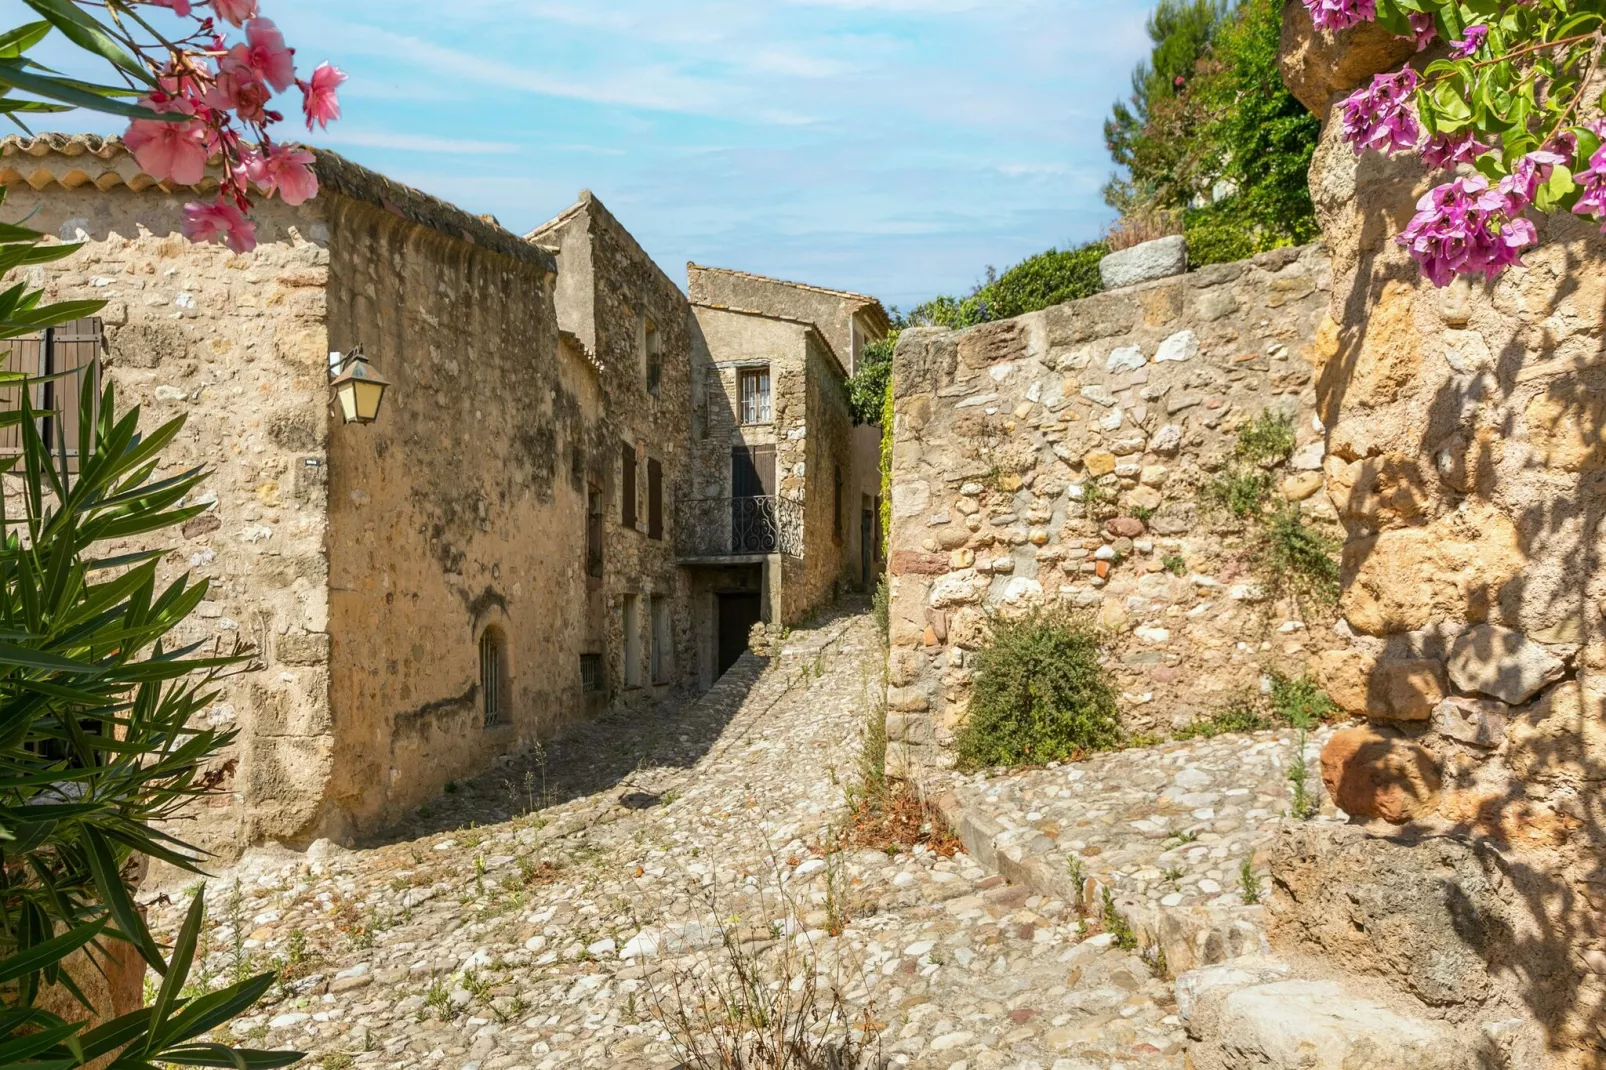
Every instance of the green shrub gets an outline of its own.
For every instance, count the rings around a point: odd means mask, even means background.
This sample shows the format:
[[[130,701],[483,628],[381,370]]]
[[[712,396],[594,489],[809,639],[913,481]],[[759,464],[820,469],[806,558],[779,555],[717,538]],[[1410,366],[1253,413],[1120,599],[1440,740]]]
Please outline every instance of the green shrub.
[[[1114,937],[1114,943],[1117,948],[1128,951],[1135,950],[1138,945],[1137,937],[1130,924],[1117,907],[1111,892],[1107,887],[1101,889],[1101,918],[1105,931]]]
[[[1247,698],[1240,698],[1210,717],[1196,720],[1173,734],[1175,740],[1188,740],[1198,738],[1212,738],[1225,733],[1259,731],[1269,726],[1256,707],[1256,703]]]
[[[1030,257],[1006,271],[978,292],[990,320],[1007,319],[1102,292],[1102,282],[1098,267],[1099,261],[1110,251],[1103,242],[1095,242],[1075,249],[1062,251],[1053,248]]]
[[[1293,421],[1288,417],[1266,409],[1257,419],[1241,428],[1237,436],[1236,455],[1249,463],[1259,465],[1280,465],[1292,455],[1296,444]]]
[[[886,399],[890,392],[893,356],[899,332],[895,331],[887,337],[871,343],[862,350],[856,372],[846,382],[848,405],[855,424],[874,424],[881,421]]]
[[[956,743],[959,764],[964,769],[1046,763],[1121,745],[1115,693],[1100,662],[1101,642],[1091,625],[1061,609],[1039,609],[1018,620],[995,620],[991,640],[978,652],[975,681],[967,718]]]
[[[1337,540],[1307,524],[1296,502],[1272,513],[1263,523],[1255,568],[1275,594],[1291,593],[1300,598],[1310,598],[1328,605],[1336,601],[1340,592],[1340,565],[1336,555],[1340,548]]]
[[[1269,474],[1259,469],[1233,467],[1204,486],[1201,493],[1206,503],[1223,511],[1240,520],[1247,520],[1258,516],[1273,490],[1273,479]]]
[[[1293,678],[1273,672],[1270,699],[1273,716],[1295,727],[1304,727],[1331,720],[1339,713],[1338,708],[1324,691],[1308,676]]]
[[[890,587],[888,577],[884,575],[879,578],[872,600],[873,614],[884,646],[890,641]]]

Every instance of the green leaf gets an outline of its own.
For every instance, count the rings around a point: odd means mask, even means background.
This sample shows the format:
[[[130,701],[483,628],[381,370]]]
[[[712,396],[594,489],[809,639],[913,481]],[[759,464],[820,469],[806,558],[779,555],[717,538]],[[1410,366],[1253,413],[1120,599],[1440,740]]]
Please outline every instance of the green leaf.
[[[6,665],[60,672],[85,672],[92,671],[93,667],[82,662],[19,646],[11,643],[0,641],[0,666]]]
[[[0,59],[0,85],[10,86],[77,107],[129,118],[175,122],[187,120],[191,117],[178,113],[159,113],[138,105],[125,103],[106,94],[120,92],[112,87],[103,87],[102,92],[90,92],[64,79],[37,74],[23,66],[21,61]]]
[[[24,24],[0,34],[0,58],[15,58],[20,56],[46,37],[51,29],[51,24],[47,21],[42,20]]]
[[[195,951],[200,927],[204,916],[204,883],[195,893],[185,920],[176,938],[167,974],[152,1005],[153,1017],[158,1030],[167,1022],[182,989],[187,980]],[[154,1029],[145,1046],[146,1055],[151,1055],[157,1033]]]
[[[156,86],[156,80],[140,62],[126,52],[107,32],[101,24],[69,0],[23,0],[80,48],[98,54],[129,74],[151,86]]]
[[[165,977],[167,966],[122,880],[116,859],[102,832],[92,825],[80,828],[81,841],[85,849],[85,856],[101,896],[124,937],[134,944],[148,964]]]
[[[291,1065],[305,1058],[305,1053],[294,1051],[266,1051],[251,1049],[231,1049],[219,1044],[203,1044],[170,1049],[161,1053],[160,1057],[163,1061],[183,1066],[232,1067],[241,1070],[268,1070]]]
[[[105,927],[106,918],[94,922],[74,927],[61,935],[19,950],[0,961],[0,983],[11,982],[59,962],[98,936]]]

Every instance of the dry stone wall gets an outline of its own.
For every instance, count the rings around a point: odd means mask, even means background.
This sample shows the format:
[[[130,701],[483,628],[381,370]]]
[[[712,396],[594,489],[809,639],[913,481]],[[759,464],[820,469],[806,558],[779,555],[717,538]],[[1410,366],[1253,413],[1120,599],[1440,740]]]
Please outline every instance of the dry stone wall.
[[[1087,613],[1112,636],[1108,659],[1130,731],[1165,731],[1257,688],[1268,669],[1298,674],[1310,655],[1338,642],[1320,606],[1275,596],[1254,566],[1255,534],[1204,507],[1199,491],[1229,466],[1241,425],[1269,411],[1291,421],[1297,448],[1279,474],[1278,492],[1320,525],[1337,519],[1321,488],[1324,451],[1309,361],[1328,301],[1330,271],[1326,250],[1313,245],[1151,282],[961,332],[924,328],[903,333],[896,353],[891,555],[890,754],[917,764],[939,762],[966,710],[976,653],[993,616],[1058,602]]]

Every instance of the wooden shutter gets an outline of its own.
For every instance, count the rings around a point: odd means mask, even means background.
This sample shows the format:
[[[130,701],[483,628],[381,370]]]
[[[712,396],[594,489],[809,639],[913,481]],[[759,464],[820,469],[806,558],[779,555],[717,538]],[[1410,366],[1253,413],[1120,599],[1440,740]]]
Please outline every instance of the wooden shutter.
[[[732,497],[774,496],[776,483],[775,447],[767,446],[738,447],[732,448]]]
[[[38,430],[53,456],[64,446],[69,471],[78,470],[81,392],[87,376],[95,394],[90,419],[99,414],[100,366],[97,358],[105,351],[102,320],[93,317],[76,320],[31,336],[13,339],[0,344],[9,348],[3,364],[5,370],[35,376],[69,373],[56,378],[36,383],[31,388],[31,404],[39,413]],[[15,454],[21,450],[21,430],[15,426],[0,429],[0,454]],[[22,385],[0,386],[0,406],[12,411],[20,406]]]
[[[663,539],[663,496],[661,463],[655,458],[649,458],[647,463],[648,483],[648,534],[651,539],[659,540]]]
[[[621,456],[622,461],[621,500],[621,523],[628,528],[635,528],[637,520],[637,463],[635,449],[632,445],[627,444],[622,447]]]

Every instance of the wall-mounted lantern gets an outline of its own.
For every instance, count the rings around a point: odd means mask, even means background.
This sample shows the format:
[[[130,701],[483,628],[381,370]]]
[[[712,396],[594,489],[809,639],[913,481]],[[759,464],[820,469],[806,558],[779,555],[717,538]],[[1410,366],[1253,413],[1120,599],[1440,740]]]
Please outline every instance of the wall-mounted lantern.
[[[377,417],[389,381],[370,366],[360,344],[345,354],[332,351],[329,355],[331,385],[345,423],[371,424]]]

